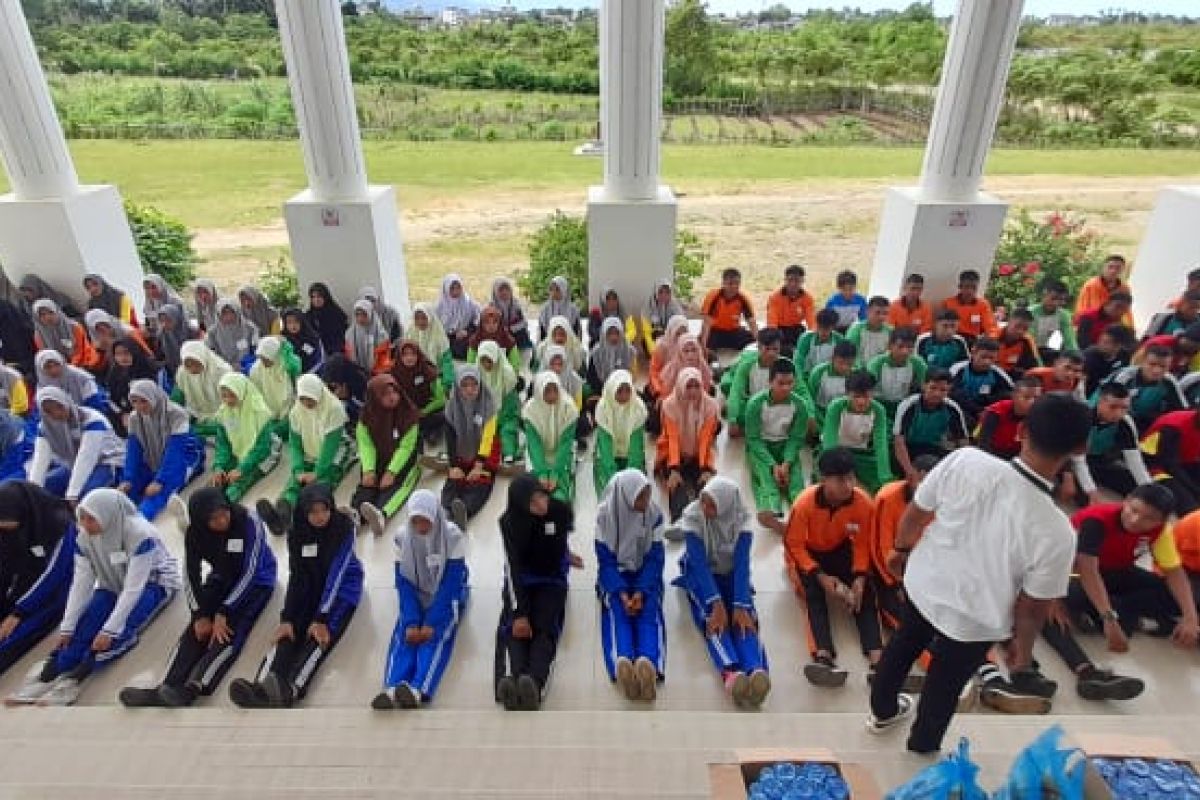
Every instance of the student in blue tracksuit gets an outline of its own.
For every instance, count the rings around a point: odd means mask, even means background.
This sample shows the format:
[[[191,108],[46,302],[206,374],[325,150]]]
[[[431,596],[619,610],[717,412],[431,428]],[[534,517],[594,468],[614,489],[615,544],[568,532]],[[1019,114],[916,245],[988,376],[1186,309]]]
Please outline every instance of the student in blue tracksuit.
[[[754,605],[750,569],[750,554],[753,538],[750,527],[751,515],[743,503],[738,484],[719,475],[708,482],[697,499],[684,512],[680,523],[685,533],[685,551],[680,560],[680,575],[674,583],[686,591],[694,622],[704,637],[710,657],[720,673],[726,690],[740,708],[758,708],[771,688],[765,651],[759,637],[758,618]]]
[[[0,481],[11,479],[23,479],[25,475],[25,464],[32,453],[32,449],[36,436],[36,422],[31,426],[23,419],[4,408],[0,408]]]
[[[255,680],[237,679],[230,684],[230,698],[242,708],[286,708],[303,699],[317,671],[332,652],[350,623],[362,597],[363,587],[363,568],[353,549],[358,526],[349,515],[337,510],[332,488],[322,483],[312,483],[304,487],[297,500],[292,527],[287,536],[289,567],[289,577],[279,624],[272,638],[274,645],[262,662]]]
[[[71,502],[77,502],[95,488],[116,486],[125,455],[125,442],[117,436],[106,417],[93,409],[79,406],[62,390],[55,387],[43,387],[37,391],[36,404],[41,415],[28,472],[30,481]]]
[[[133,381],[128,390],[132,409],[127,426],[129,434],[126,444],[125,462],[120,489],[139,505],[139,512],[149,520],[154,520],[165,507],[172,496],[178,493],[204,469],[205,451],[203,440],[192,432],[189,413],[171,400],[157,383],[144,379]]]
[[[34,484],[19,479],[0,483],[0,675],[57,627],[63,615],[73,572],[75,525],[68,505]]]
[[[267,542],[265,524],[241,505],[230,502],[220,489],[206,486],[191,495],[188,505],[189,524],[185,533],[185,588],[191,617],[177,644],[161,685],[149,688],[127,687],[120,692],[119,699],[126,707],[191,706],[198,697],[211,695],[238,657],[252,629],[274,592],[276,577],[276,562]]]
[[[600,600],[603,654],[610,679],[616,681],[631,701],[650,703],[656,699],[657,683],[665,674],[665,627],[662,610],[664,565],[663,514],[653,501],[650,481],[640,470],[627,469],[615,474],[605,489],[598,507],[595,548],[598,558],[597,592]]]
[[[825,304],[825,308],[834,310],[838,315],[836,329],[838,333],[845,335],[854,323],[866,319],[868,303],[867,298],[857,292],[857,275],[851,270],[842,270],[836,277],[837,292],[830,297]]]
[[[399,600],[399,615],[389,648],[384,678],[384,689],[371,702],[376,710],[417,708],[432,701],[452,654],[461,617],[469,596],[466,536],[459,526],[448,519],[437,495],[427,490],[418,490],[411,495],[408,503],[409,521],[395,538],[396,554],[395,579]]]
[[[7,699],[7,704],[72,705],[78,697],[84,680],[96,670],[106,666],[136,647],[141,631],[167,606],[180,587],[179,567],[152,526],[125,495],[112,488],[98,488],[82,499],[76,510],[78,529],[73,541],[74,557],[73,574],[57,645],[38,674]]]

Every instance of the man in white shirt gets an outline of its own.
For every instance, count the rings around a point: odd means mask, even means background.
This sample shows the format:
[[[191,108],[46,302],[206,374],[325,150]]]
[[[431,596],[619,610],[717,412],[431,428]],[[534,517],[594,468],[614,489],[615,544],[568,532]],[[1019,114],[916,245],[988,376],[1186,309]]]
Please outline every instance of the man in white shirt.
[[[882,734],[913,714],[915,700],[899,691],[916,660],[927,649],[934,653],[907,743],[912,753],[938,753],[961,692],[994,643],[1009,641],[1008,666],[1016,670],[1032,665],[1032,646],[1041,630],[1054,600],[1066,595],[1075,551],[1075,530],[1053,499],[1053,480],[1070,458],[1085,449],[1092,419],[1087,406],[1067,394],[1054,393],[1038,399],[1025,420],[1021,454],[1010,464],[971,447],[950,454],[925,478],[900,522],[888,568],[902,576],[909,601],[899,629],[886,647],[872,687],[868,731]]]

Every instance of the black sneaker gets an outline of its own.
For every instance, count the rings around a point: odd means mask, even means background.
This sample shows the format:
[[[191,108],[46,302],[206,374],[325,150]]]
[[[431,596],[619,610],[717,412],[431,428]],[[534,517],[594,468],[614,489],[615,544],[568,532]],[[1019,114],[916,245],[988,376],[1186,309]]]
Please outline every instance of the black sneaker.
[[[985,706],[1007,714],[1030,715],[1041,715],[1049,713],[1052,705],[1049,698],[1016,688],[1013,684],[997,675],[984,682],[980,690],[980,702]]]
[[[807,680],[813,685],[826,688],[838,688],[844,686],[849,673],[844,669],[837,666],[833,659],[825,656],[819,656],[804,667],[804,674]]]
[[[1135,698],[1143,693],[1145,686],[1142,680],[1131,677],[1118,675],[1109,670],[1089,666],[1078,675],[1077,690],[1079,696],[1089,701],[1102,701],[1106,700],[1123,701]]]
[[[274,672],[269,672],[264,678],[260,685],[262,690],[268,701],[269,707],[276,708],[290,708],[294,701],[294,692],[290,683],[281,679],[279,675]]]
[[[897,696],[897,713],[892,717],[885,719],[878,719],[873,713],[869,713],[866,726],[868,732],[875,735],[880,735],[892,729],[902,723],[912,715],[916,708],[916,704],[911,696],[902,693]]]
[[[145,688],[133,687],[126,687],[120,690],[118,697],[122,705],[128,708],[164,707],[165,703],[159,694],[158,687]]]
[[[503,705],[506,710],[511,711],[519,710],[519,701],[518,688],[516,682],[510,676],[504,676],[498,682],[496,689],[496,699]]]
[[[419,707],[421,703],[420,694],[413,688],[405,683],[400,683],[393,691],[394,701],[397,708],[408,710],[415,709]]]
[[[1058,686],[1057,682],[1044,676],[1036,669],[1019,670],[1011,674],[1010,684],[1015,691],[1024,694],[1028,694],[1047,699],[1051,699],[1055,696]]]
[[[279,520],[279,524],[281,529],[284,534],[290,532],[292,526],[293,510],[291,505],[287,500],[280,498],[275,505],[276,514]]]
[[[269,708],[270,700],[259,684],[243,679],[235,679],[230,685],[230,697],[233,703],[242,708]]]
[[[273,535],[280,536],[284,534],[284,530],[274,504],[267,498],[260,498],[256,503],[255,508],[259,516]]]
[[[541,698],[541,692],[535,680],[530,675],[521,675],[517,682],[518,706],[519,710],[528,711],[535,711],[539,709]]]
[[[386,691],[382,691],[375,696],[371,702],[371,708],[375,710],[394,710],[395,706],[391,694]]]
[[[174,708],[191,707],[199,693],[195,688],[187,684],[180,686],[172,686],[164,683],[158,687],[157,691],[164,704],[168,707]]]

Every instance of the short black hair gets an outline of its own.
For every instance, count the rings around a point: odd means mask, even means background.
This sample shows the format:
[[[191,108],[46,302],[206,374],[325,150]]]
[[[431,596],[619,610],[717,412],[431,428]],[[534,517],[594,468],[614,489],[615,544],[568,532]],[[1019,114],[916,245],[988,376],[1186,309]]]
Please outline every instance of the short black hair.
[[[952,381],[952,376],[948,369],[935,367],[929,370],[926,375],[925,383],[946,382],[948,383]]]
[[[842,447],[835,447],[822,453],[818,458],[817,467],[821,477],[840,477],[854,474],[856,465],[854,455],[849,449]]]
[[[1049,293],[1068,294],[1069,290],[1066,284],[1062,281],[1052,277],[1044,279],[1041,285],[1041,289],[1042,293]]]
[[[1023,376],[1015,382],[1014,389],[1027,388],[1041,390],[1043,386],[1040,380],[1035,377],[1029,376]]]
[[[1084,359],[1081,353],[1075,350],[1065,350],[1058,353],[1055,359],[1056,362],[1060,360],[1065,360],[1073,364],[1080,365],[1084,365]]]
[[[976,340],[971,351],[981,351],[994,352],[998,353],[1000,349],[999,343],[995,340],[988,337],[981,337]]]
[[[1200,281],[1200,268],[1191,270],[1187,274],[1187,281],[1190,282]]]
[[[919,273],[911,273],[905,278],[904,283],[906,285],[924,285],[925,279],[923,275]]]
[[[1110,254],[1105,258],[1105,262],[1116,261],[1121,262],[1122,264],[1126,263],[1126,259],[1123,255],[1119,254]]]
[[[915,344],[918,336],[917,329],[910,326],[902,326],[895,329],[890,333],[888,342],[889,346],[896,343]]]
[[[782,342],[782,333],[778,328],[772,327],[764,327],[759,330],[757,337],[758,346],[765,347],[773,346]]]
[[[1191,290],[1183,293],[1182,299],[1190,303],[1200,304],[1200,291]]]
[[[843,270],[836,275],[836,285],[839,287],[850,284],[857,285],[858,279],[856,273],[850,270]]]
[[[937,466],[940,460],[939,456],[929,453],[925,453],[914,458],[911,462],[912,467],[918,472],[927,473]]]
[[[739,270],[735,268],[727,268],[722,271],[722,281],[736,279],[740,280],[742,276]]]
[[[1024,424],[1029,445],[1041,455],[1059,458],[1071,455],[1086,445],[1092,426],[1092,415],[1088,406],[1067,393],[1055,392],[1046,394],[1036,400],[1026,417]]]
[[[1151,483],[1138,486],[1126,497],[1130,499],[1136,499],[1140,500],[1157,511],[1165,518],[1171,516],[1176,510],[1176,502],[1174,494],[1165,486],[1159,483]]]
[[[798,277],[802,278],[806,277],[806,270],[800,265],[793,264],[786,267],[784,274],[785,274],[785,278],[790,277]]]
[[[858,351],[856,345],[852,342],[843,340],[837,343],[833,349],[832,358],[837,359],[856,359]]]
[[[1013,309],[1010,315],[1011,319],[1018,319],[1032,323],[1033,321],[1033,314],[1025,307],[1018,307]]]
[[[1179,337],[1194,341],[1200,342],[1200,322],[1195,322],[1190,325],[1179,333]]]
[[[1171,359],[1173,356],[1173,352],[1171,348],[1165,345],[1158,344],[1148,345],[1144,353],[1145,357],[1150,357]]]
[[[794,363],[789,358],[778,358],[771,366],[769,370],[769,379],[773,380],[780,375],[795,375],[797,371]]]
[[[1130,348],[1136,342],[1136,335],[1131,327],[1121,324],[1113,324],[1106,327],[1100,337],[1108,336],[1114,340],[1121,348]]]
[[[876,385],[876,380],[872,374],[864,370],[858,370],[849,375],[846,381],[846,390],[847,394],[855,394],[872,393]]]
[[[969,282],[978,283],[981,281],[980,275],[978,271],[968,269],[970,270],[965,270],[959,273],[958,280],[959,283]]]
[[[1126,399],[1130,397],[1131,393],[1128,387],[1121,382],[1111,381],[1102,385],[1099,389],[1099,398],[1110,397],[1121,399]]]
[[[868,302],[868,307],[885,308],[890,308],[890,301],[885,296],[877,295],[870,298]]]
[[[816,322],[819,327],[835,327],[839,320],[839,316],[836,310],[829,308],[819,310],[816,316]]]
[[[1133,298],[1129,292],[1123,291],[1118,291],[1111,294],[1108,299],[1106,304],[1108,303],[1117,302],[1132,303]]]
[[[937,314],[936,320],[940,322],[943,321],[952,321],[956,323],[960,321],[960,316],[954,309],[945,309]]]

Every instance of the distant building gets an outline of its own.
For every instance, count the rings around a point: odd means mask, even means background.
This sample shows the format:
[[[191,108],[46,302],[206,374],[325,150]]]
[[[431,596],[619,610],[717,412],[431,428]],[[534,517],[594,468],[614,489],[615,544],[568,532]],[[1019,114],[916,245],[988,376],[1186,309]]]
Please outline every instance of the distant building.
[[[1097,17],[1065,14],[1055,14],[1049,16],[1046,21],[1046,24],[1051,27],[1091,27],[1100,25],[1100,21]]]
[[[470,14],[468,10],[455,7],[447,7],[442,10],[440,14],[440,24],[447,27],[456,27],[465,24]]]

